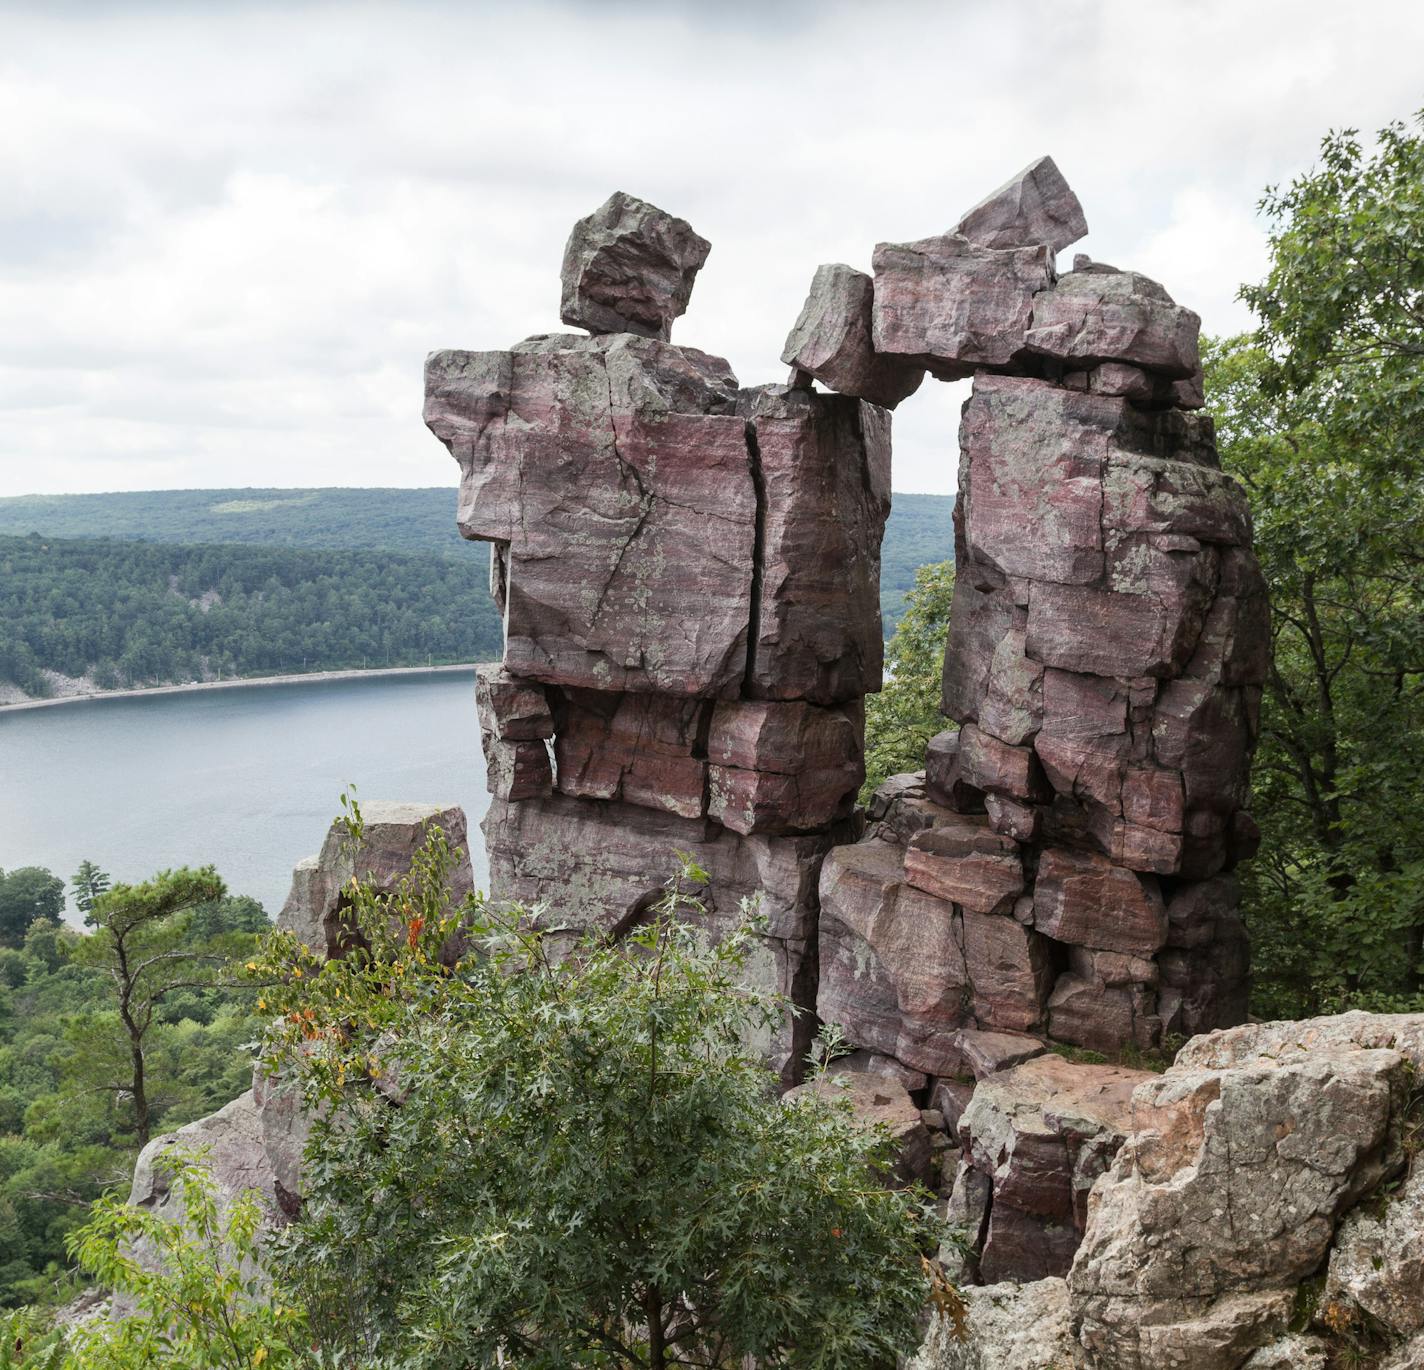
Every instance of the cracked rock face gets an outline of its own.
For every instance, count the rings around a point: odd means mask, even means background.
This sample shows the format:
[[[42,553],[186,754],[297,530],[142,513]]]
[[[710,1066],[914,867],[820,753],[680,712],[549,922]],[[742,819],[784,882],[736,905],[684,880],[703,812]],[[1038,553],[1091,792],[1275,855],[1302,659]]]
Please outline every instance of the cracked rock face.
[[[804,699],[820,704],[846,703],[881,688],[883,655],[879,594],[881,540],[890,508],[890,417],[881,408],[844,397],[769,385],[742,392],[740,410],[748,420],[761,510],[761,530],[745,692],[755,698]]]
[[[989,1219],[979,1262],[981,1276],[988,1284],[1004,1278],[1030,1279],[1067,1274],[1086,1222],[1089,1192],[1130,1130],[1132,1092],[1151,1077],[1149,1073],[1103,1065],[1076,1064],[1048,1053],[982,1079],[958,1122],[959,1137],[967,1163],[990,1181]]]
[[[481,682],[482,730],[497,804],[488,823],[496,898],[564,900],[574,925],[616,930],[645,912],[650,872],[675,848],[703,853],[716,890],[745,889],[742,843],[812,844],[804,894],[771,897],[797,930],[771,933],[775,982],[845,1030],[857,1046],[913,1074],[949,1076],[962,1067],[964,1033],[1029,1034],[1108,1053],[1235,1021],[1244,1012],[1249,950],[1228,868],[1251,852],[1254,826],[1243,810],[1269,644],[1265,597],[1243,493],[1218,467],[1211,421],[1201,413],[1198,319],[1147,277],[1081,258],[1060,279],[1055,254],[1087,232],[1081,206],[1050,158],[1041,158],[964,215],[951,233],[875,248],[873,278],[842,264],[821,267],[784,348],[793,383],[741,389],[724,361],[665,341],[707,249],[684,223],[621,195],[575,228],[565,269],[567,318],[596,336],[540,335],[503,352],[436,352],[427,363],[426,420],[461,465],[460,530],[493,545],[492,582],[507,623],[503,666]],[[863,843],[834,852],[863,773],[862,697],[882,684],[879,549],[890,501],[890,407],[912,393],[925,374],[975,380],[961,425],[960,497],[955,513],[956,583],[943,680],[943,710],[958,724],[930,742],[924,776],[888,785],[872,805]],[[998,1250],[1032,1246],[1033,1234],[1008,1206],[1000,1213]],[[726,896],[712,893],[715,917],[731,917]]]
[[[665,341],[669,338],[673,321],[686,311],[695,279],[710,251],[710,244],[694,232],[689,223],[622,191],[616,192],[592,214],[576,223],[565,250],[562,272],[561,321],[596,334],[630,333]]]
[[[464,535],[505,543],[506,671],[557,686],[714,696],[735,691],[745,670],[757,504],[743,421],[735,415],[735,379],[720,360],[689,350],[624,334],[587,339],[564,335],[532,339],[506,354],[436,353],[427,362],[427,422],[462,464],[460,520]]]
[[[942,380],[964,379],[980,368],[995,370],[1012,366],[1024,353],[1035,296],[1053,284],[1053,253],[1046,245],[995,250],[953,233],[903,244],[881,243],[875,248],[872,328],[874,351],[907,364],[920,365]]]

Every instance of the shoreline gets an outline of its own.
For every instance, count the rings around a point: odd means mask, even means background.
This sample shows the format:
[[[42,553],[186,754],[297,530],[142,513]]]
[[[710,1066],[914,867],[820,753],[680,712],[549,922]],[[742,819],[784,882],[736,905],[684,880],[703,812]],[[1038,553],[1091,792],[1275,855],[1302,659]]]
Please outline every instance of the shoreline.
[[[297,684],[320,684],[359,679],[473,672],[479,661],[449,665],[418,667],[359,668],[258,677],[236,677],[226,680],[172,684],[73,694],[59,697],[28,700],[0,705],[0,714],[106,700],[228,689],[269,687]]]

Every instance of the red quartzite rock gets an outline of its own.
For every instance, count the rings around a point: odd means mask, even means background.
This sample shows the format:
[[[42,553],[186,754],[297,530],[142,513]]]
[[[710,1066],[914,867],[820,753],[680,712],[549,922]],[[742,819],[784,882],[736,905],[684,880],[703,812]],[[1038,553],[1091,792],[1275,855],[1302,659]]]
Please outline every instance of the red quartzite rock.
[[[1059,976],[1047,1003],[1047,1032],[1054,1041],[1110,1054],[1130,1043],[1145,1051],[1156,1047],[1162,1034],[1162,1021],[1156,1010],[1156,994],[1150,986],[1136,984],[1108,986],[1097,980],[1072,972]]]
[[[955,551],[956,571],[943,669],[941,709],[949,717],[961,723],[976,721],[985,703],[993,658],[998,645],[1015,625],[1015,607],[1006,590],[1005,577],[992,567],[972,560],[964,546],[962,503],[955,509],[956,537]]]
[[[821,882],[819,1017],[842,1027],[851,1041],[931,1074],[954,1075],[962,1066],[957,1028],[981,1026],[1026,1031],[1039,1023],[1050,976],[1045,944],[1037,934],[1010,917],[967,913],[906,883],[900,849],[880,840],[835,849],[823,864]]]
[[[960,763],[965,780],[977,789],[1025,801],[1044,801],[1052,796],[1033,748],[1010,746],[974,724],[966,723],[961,729]]]
[[[476,702],[481,726],[503,741],[530,741],[553,738],[554,722],[545,691],[539,684],[512,676],[497,663],[486,663],[476,667]]]
[[[992,1183],[988,1229],[979,1265],[985,1281],[1034,1279],[1066,1273],[1087,1218],[1087,1196],[1095,1179],[1106,1170],[1131,1127],[1131,1097],[1136,1086],[1153,1078],[1150,1073],[1103,1065],[1074,1064],[1049,1053],[980,1080],[958,1126],[960,1140],[971,1166]]]
[[[798,701],[719,701],[714,708],[707,740],[710,815],[736,832],[807,830],[822,827],[848,815],[864,775],[862,744],[863,716],[860,705],[824,709]]]
[[[961,1077],[971,1077],[976,1081],[1016,1066],[1043,1053],[1047,1049],[1041,1039],[1021,1033],[966,1028],[958,1031],[954,1040],[960,1055],[960,1062],[955,1074]]]
[[[781,360],[814,377],[832,390],[890,409],[918,389],[924,378],[924,369],[875,352],[871,340],[873,283],[871,277],[840,263],[818,267],[807,299],[783,349]]]
[[[960,932],[953,905],[905,885],[901,849],[884,842],[871,841],[834,849],[823,863],[820,885],[820,981],[816,1011],[823,1022],[838,1024],[854,1044],[894,1057],[910,1067],[933,1074],[953,1073],[943,1067],[958,1060],[953,1043],[954,1029],[972,1020]]]
[[[1169,923],[1168,944],[1159,957],[1161,983],[1157,1000],[1164,1031],[1187,1037],[1244,1022],[1249,1008],[1249,938],[1240,915],[1240,886],[1233,876],[1221,875],[1198,882],[1178,884],[1166,904]]]
[[[1156,880],[1117,866],[1100,854],[1049,848],[1042,853],[1034,893],[1034,927],[1056,941],[1122,952],[1147,958],[1152,956],[1167,942],[1168,918]]]
[[[1004,634],[993,654],[984,697],[977,722],[983,731],[1008,744],[1016,746],[1031,743],[1043,722],[1043,687],[1044,667],[1025,654],[1025,615],[1022,610],[1014,609],[1014,627]]]
[[[507,353],[436,352],[426,362],[426,421],[462,466],[459,524],[465,536],[505,543],[506,667],[515,675],[564,686],[687,695],[731,695],[745,674],[757,506],[744,421],[736,415],[736,382],[724,362],[701,353],[626,334],[594,338],[560,335],[531,339]]]
[[[955,820],[921,831],[911,839],[905,853],[905,878],[910,884],[979,914],[1009,913],[1025,885],[1022,857],[1017,843],[992,831],[986,818],[956,815]]]
[[[553,791],[553,775],[547,746],[543,741],[513,742],[501,740],[491,732],[482,730],[481,739],[485,760],[486,786],[489,793],[503,800],[521,800],[545,797]]]
[[[959,813],[976,813],[983,811],[984,799],[982,793],[964,781],[959,756],[960,743],[958,729],[950,729],[934,735],[926,745],[925,764],[925,790],[928,797],[937,803]]]
[[[1041,1026],[1044,1002],[1053,978],[1048,947],[1044,938],[1011,916],[988,916],[966,910],[961,914],[966,972],[970,986],[970,1000],[977,1025],[1027,1033]]]
[[[1198,372],[1200,318],[1193,311],[1177,306],[1160,284],[1140,274],[1089,261],[1080,255],[1075,261],[1075,269],[1034,300],[1032,326],[1026,334],[1028,349],[1079,368],[1112,361],[1126,362],[1177,380],[1191,378]]]
[[[757,600],[753,606],[746,691],[757,698],[802,699],[821,704],[844,703],[882,687],[883,637],[879,595],[880,545],[890,506],[890,419],[884,411],[848,397],[770,386],[741,392],[740,410],[750,425],[763,501]]]
[[[1013,365],[1024,352],[1024,340],[1033,312],[1035,294],[1047,290],[1054,278],[1053,251],[1045,245],[998,250],[981,246],[961,235],[949,234],[904,244],[881,243],[874,250],[873,344],[876,351],[925,368],[942,380],[962,379],[981,368],[1000,369]]]
[[[557,693],[558,734],[555,743],[558,790],[565,795],[619,800],[696,819],[706,811],[706,761],[695,755],[703,719],[710,706],[706,701],[658,695],[614,695],[582,690],[570,690]]]
[[[979,375],[960,425],[961,467],[960,494],[967,552],[975,561],[991,564],[1003,574],[1070,585],[1096,583],[1104,569],[1102,533],[1103,473],[1118,438],[1129,422],[1125,401],[1066,390],[1043,381],[1023,377]]]
[[[695,233],[687,222],[622,191],[614,193],[597,211],[576,223],[566,246],[562,270],[561,320],[567,324],[588,329],[595,334],[631,333],[667,341],[673,321],[686,311],[696,276],[710,252],[710,244]]]
[[[961,217],[953,232],[985,247],[1000,249],[1046,244],[1056,253],[1087,235],[1088,228],[1081,204],[1050,156],[1039,158]]]

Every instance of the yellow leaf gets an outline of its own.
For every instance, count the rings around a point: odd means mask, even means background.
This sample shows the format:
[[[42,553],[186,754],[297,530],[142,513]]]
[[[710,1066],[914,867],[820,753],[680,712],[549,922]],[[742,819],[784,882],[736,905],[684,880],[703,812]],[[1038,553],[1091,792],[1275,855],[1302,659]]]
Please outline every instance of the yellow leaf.
[[[260,1347],[253,1353],[252,1362],[254,1365],[259,1366],[263,1364],[267,1358],[268,1354],[266,1347]]]

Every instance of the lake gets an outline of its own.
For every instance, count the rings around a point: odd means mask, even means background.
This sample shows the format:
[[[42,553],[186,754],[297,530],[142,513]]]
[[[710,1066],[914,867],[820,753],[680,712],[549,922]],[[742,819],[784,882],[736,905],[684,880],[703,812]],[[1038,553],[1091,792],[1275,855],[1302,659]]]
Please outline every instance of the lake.
[[[90,859],[118,880],[140,880],[167,866],[214,864],[234,893],[253,896],[274,916],[285,900],[295,862],[318,851],[348,782],[356,784],[359,798],[461,804],[470,822],[476,884],[483,889],[488,871],[477,825],[489,803],[470,673],[393,677],[83,701],[45,709],[0,713],[0,868],[43,865],[67,882],[82,860]]]

